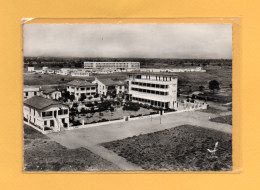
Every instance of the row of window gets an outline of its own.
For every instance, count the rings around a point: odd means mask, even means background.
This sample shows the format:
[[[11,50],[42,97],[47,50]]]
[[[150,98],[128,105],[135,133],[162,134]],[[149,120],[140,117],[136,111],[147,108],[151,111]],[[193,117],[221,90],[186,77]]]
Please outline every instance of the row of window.
[[[164,92],[151,90],[143,89],[135,88],[131,88],[131,90],[145,93],[155,94],[160,95],[164,95],[164,96],[168,95],[168,92]]]
[[[45,111],[47,112],[42,112],[42,117],[46,117],[53,116],[54,115],[54,111]],[[60,109],[59,111],[58,109],[58,115],[64,115],[68,114],[68,109],[62,110],[64,109]]]
[[[85,93],[85,95],[96,95],[96,92],[91,92],[93,93]],[[82,95],[80,93],[76,93],[76,96]],[[82,94],[84,94],[83,92]]]
[[[95,90],[97,88],[95,87],[82,87],[80,88],[75,88],[76,90],[80,90],[78,89],[83,90]],[[69,87],[72,89],[74,89],[74,87]]]
[[[24,95],[25,96],[27,97],[29,94],[28,92],[25,92]],[[38,92],[33,92],[33,96],[34,94],[36,97],[37,93]]]
[[[154,76],[156,77],[152,76],[153,80],[155,79],[157,81],[171,81],[172,79],[172,77],[162,76]],[[142,75],[136,75],[136,78],[139,79],[146,79],[150,80],[151,78],[151,76],[149,75],[144,75],[146,76]]]
[[[143,102],[144,103],[148,103],[152,105],[153,106],[165,107],[168,108],[169,106],[169,102],[163,102],[151,100],[142,98],[135,97],[131,98],[136,101]]]
[[[148,87],[161,88],[166,89],[170,86],[166,85],[154,84],[149,83],[137,82],[132,81],[131,84],[136,85]]]

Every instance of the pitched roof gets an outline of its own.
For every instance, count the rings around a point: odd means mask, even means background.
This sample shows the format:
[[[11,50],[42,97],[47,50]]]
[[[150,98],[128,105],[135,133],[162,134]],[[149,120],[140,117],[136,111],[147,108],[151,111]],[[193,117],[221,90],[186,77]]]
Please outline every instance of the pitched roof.
[[[50,88],[43,91],[44,94],[49,94],[56,91],[60,91],[59,90],[52,88]]]
[[[33,96],[33,97],[26,100],[24,102],[25,105],[35,108],[39,110],[41,110],[51,105],[62,105],[62,104],[56,101],[48,99],[38,96]]]
[[[95,86],[95,84],[89,82],[84,80],[74,80],[68,83],[67,84],[67,85],[72,86],[82,87],[87,86]]]
[[[124,85],[124,83],[120,81],[115,81],[109,78],[99,78],[96,80],[98,80],[107,86],[116,85]]]

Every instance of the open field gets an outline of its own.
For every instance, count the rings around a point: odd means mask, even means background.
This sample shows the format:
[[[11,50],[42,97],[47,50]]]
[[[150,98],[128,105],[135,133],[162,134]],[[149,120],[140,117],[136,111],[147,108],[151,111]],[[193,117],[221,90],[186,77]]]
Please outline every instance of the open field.
[[[24,124],[24,170],[27,171],[101,171],[108,170],[110,171],[119,170],[119,168],[113,164],[96,155],[88,150],[84,148],[69,149],[48,138],[48,137],[42,134],[30,127]]]
[[[192,72],[176,73],[178,76],[178,87],[182,89],[182,90],[186,90],[191,86],[192,91],[197,90],[199,90],[199,86],[203,86],[208,89],[208,85],[209,81],[213,80],[217,80],[220,84],[220,89],[224,87],[226,88],[229,87],[230,84],[232,84],[232,67],[224,67],[226,68],[216,69],[207,69],[207,71],[205,72]]]
[[[227,124],[232,125],[232,115],[225,115],[227,116],[223,116],[210,119],[210,121],[215,122]]]
[[[208,88],[208,82],[212,80],[217,80],[220,84],[220,88],[223,87],[229,87],[230,84],[232,84],[232,67],[224,67],[220,69],[208,69],[207,72],[191,72],[175,73],[178,77],[178,86],[184,90],[190,86],[191,86],[192,90],[199,90],[199,86],[202,85],[206,88]],[[42,74],[28,73],[24,73],[24,84],[27,85],[33,85],[56,84],[64,84],[76,78],[89,79],[91,80],[94,76],[102,77],[106,77],[106,74],[96,74],[91,77],[79,77],[65,76],[53,74]],[[121,79],[126,77],[126,73],[113,73],[108,75],[110,76],[108,77],[120,78],[122,78]],[[64,81],[62,81],[62,78],[64,78]],[[41,76],[41,78],[38,77]]]
[[[229,134],[209,129],[188,125],[184,125],[178,127],[167,129],[161,131],[143,135],[136,136],[101,144],[101,145],[110,150],[123,157],[129,161],[140,166],[146,170],[153,170],[190,171],[207,171],[211,170],[215,171],[224,170],[232,170],[232,136]],[[218,148],[216,153],[216,157],[212,156],[206,149],[213,149],[216,142],[219,142]]]

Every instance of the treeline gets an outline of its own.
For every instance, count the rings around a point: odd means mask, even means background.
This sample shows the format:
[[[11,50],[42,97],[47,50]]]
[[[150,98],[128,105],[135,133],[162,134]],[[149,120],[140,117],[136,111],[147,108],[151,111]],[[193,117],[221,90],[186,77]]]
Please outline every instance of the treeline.
[[[152,58],[86,58],[78,57],[74,58],[70,57],[66,58],[67,57],[24,57],[24,61],[25,65],[36,65],[39,67],[45,66],[56,67],[69,67],[82,68],[85,61],[96,62],[127,62],[125,61],[134,62],[140,62],[142,68],[149,67],[159,68],[164,67],[181,66],[179,67],[188,66],[223,66],[223,65],[227,66],[231,66],[232,64],[232,60],[230,59],[174,59]]]

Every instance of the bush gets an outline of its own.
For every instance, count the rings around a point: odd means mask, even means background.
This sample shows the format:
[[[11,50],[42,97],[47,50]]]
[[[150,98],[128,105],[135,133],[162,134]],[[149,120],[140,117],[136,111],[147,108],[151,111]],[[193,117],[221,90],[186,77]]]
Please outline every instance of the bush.
[[[129,103],[124,105],[123,110],[126,111],[124,110],[131,111],[138,111],[140,109],[140,105],[137,103],[131,102]]]
[[[78,104],[77,103],[73,103],[72,107],[75,107],[73,108],[78,107]]]

